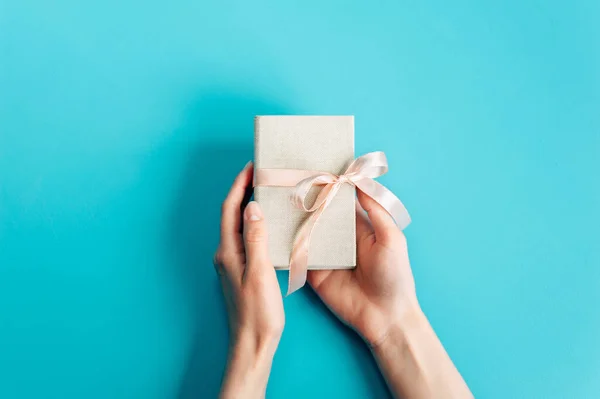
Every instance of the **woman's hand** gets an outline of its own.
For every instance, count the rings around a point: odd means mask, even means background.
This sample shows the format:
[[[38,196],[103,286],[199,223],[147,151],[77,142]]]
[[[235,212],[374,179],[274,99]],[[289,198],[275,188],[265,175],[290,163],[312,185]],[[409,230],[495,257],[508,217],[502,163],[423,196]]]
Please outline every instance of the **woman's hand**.
[[[264,397],[272,360],[283,330],[285,318],[281,293],[275,271],[269,259],[267,247],[267,232],[263,214],[257,202],[251,202],[246,206],[242,216],[243,201],[252,181],[253,169],[250,162],[237,177],[222,207],[221,228],[221,238],[214,263],[221,282],[228,313],[230,332],[229,358],[221,390],[221,398],[253,397]]]
[[[355,270],[310,271],[308,277],[309,282],[321,298],[338,317],[356,330],[369,344],[381,371],[395,397],[424,399],[435,398],[472,398],[472,394],[452,362],[418,304],[413,277],[409,262],[405,237],[386,210],[371,198],[360,192],[357,197],[364,211],[357,205],[357,250],[358,266]]]
[[[328,270],[308,271],[308,281],[327,306],[343,321],[354,329],[372,346],[376,346],[385,339],[393,325],[412,312],[418,310],[414,281],[408,257],[406,239],[386,210],[368,196],[358,191],[356,236],[357,242],[357,268],[352,270]]]

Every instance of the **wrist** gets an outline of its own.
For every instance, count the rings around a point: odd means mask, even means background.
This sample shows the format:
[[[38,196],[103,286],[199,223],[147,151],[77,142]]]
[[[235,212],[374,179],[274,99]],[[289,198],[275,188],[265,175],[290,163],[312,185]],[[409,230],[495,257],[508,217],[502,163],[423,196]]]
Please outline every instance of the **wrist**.
[[[233,336],[230,344],[228,361],[220,397],[223,398],[236,398],[241,396],[248,397],[264,397],[274,354],[278,343],[278,339],[263,337],[259,337],[255,334],[251,334],[249,330],[243,330]]]
[[[278,345],[280,336],[256,333],[251,329],[240,329],[232,338],[230,342],[230,354],[232,358],[238,359],[244,359],[251,360],[258,365],[270,363]]]
[[[373,350],[379,347],[390,339],[402,334],[409,330],[426,323],[426,319],[415,297],[414,299],[403,301],[401,306],[397,306],[390,310],[377,312],[378,316],[369,321],[359,333],[362,335],[369,347]]]

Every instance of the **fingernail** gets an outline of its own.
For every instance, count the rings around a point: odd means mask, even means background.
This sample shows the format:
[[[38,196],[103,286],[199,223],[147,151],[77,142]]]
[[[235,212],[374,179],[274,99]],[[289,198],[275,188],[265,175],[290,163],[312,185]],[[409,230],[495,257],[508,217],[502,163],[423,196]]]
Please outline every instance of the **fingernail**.
[[[248,161],[245,165],[243,169],[244,169],[244,170],[248,168],[252,165],[252,161]]]
[[[257,221],[262,219],[263,218],[263,214],[258,203],[256,201],[253,201],[249,202],[245,210],[244,215],[245,220],[253,221]]]

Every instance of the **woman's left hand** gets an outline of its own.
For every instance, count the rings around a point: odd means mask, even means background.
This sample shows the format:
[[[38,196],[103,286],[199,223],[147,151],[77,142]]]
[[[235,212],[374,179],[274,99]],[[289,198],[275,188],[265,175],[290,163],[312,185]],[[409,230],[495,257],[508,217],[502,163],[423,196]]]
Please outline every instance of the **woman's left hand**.
[[[242,212],[245,194],[252,183],[253,168],[250,162],[236,178],[227,197],[223,203],[221,219],[221,240],[214,259],[215,267],[219,275],[228,312],[230,332],[230,341],[228,362],[220,394],[220,398],[249,397],[264,397],[272,360],[280,339],[285,321],[282,297],[276,274],[268,255],[266,222],[258,203],[250,202]]]

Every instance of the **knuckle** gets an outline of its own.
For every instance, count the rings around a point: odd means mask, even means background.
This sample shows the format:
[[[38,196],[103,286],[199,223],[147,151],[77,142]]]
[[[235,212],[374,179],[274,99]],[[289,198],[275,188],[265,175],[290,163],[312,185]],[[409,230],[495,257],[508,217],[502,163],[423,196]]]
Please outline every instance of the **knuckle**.
[[[407,245],[407,241],[406,237],[404,233],[398,229],[397,228],[396,238],[398,243],[403,246],[405,247]]]
[[[265,334],[268,336],[273,337],[277,337],[281,335],[284,329],[285,321],[286,320],[282,317],[274,319],[273,319],[268,322],[266,327],[265,330]]]
[[[213,259],[213,264],[214,268],[217,273],[217,274],[222,275],[224,272],[222,259],[220,251],[217,251],[214,256]]]
[[[401,243],[404,239],[404,235],[401,230],[394,226],[395,227],[390,227],[384,230],[384,234],[396,243]]]
[[[222,252],[219,248],[215,253],[213,257],[213,264],[214,262],[215,266],[221,264],[222,264]]]
[[[226,251],[220,249],[215,253],[214,258],[214,263],[215,267],[222,268],[225,266],[231,266],[234,262],[235,264],[235,256],[232,254]]]
[[[224,266],[231,266],[235,263],[236,259],[236,257],[232,254],[228,252],[227,253],[223,253],[220,258],[221,260],[221,264]]]
[[[255,243],[262,242],[264,241],[266,237],[266,233],[262,227],[260,226],[250,226],[246,232],[245,237],[246,241],[251,243]]]

